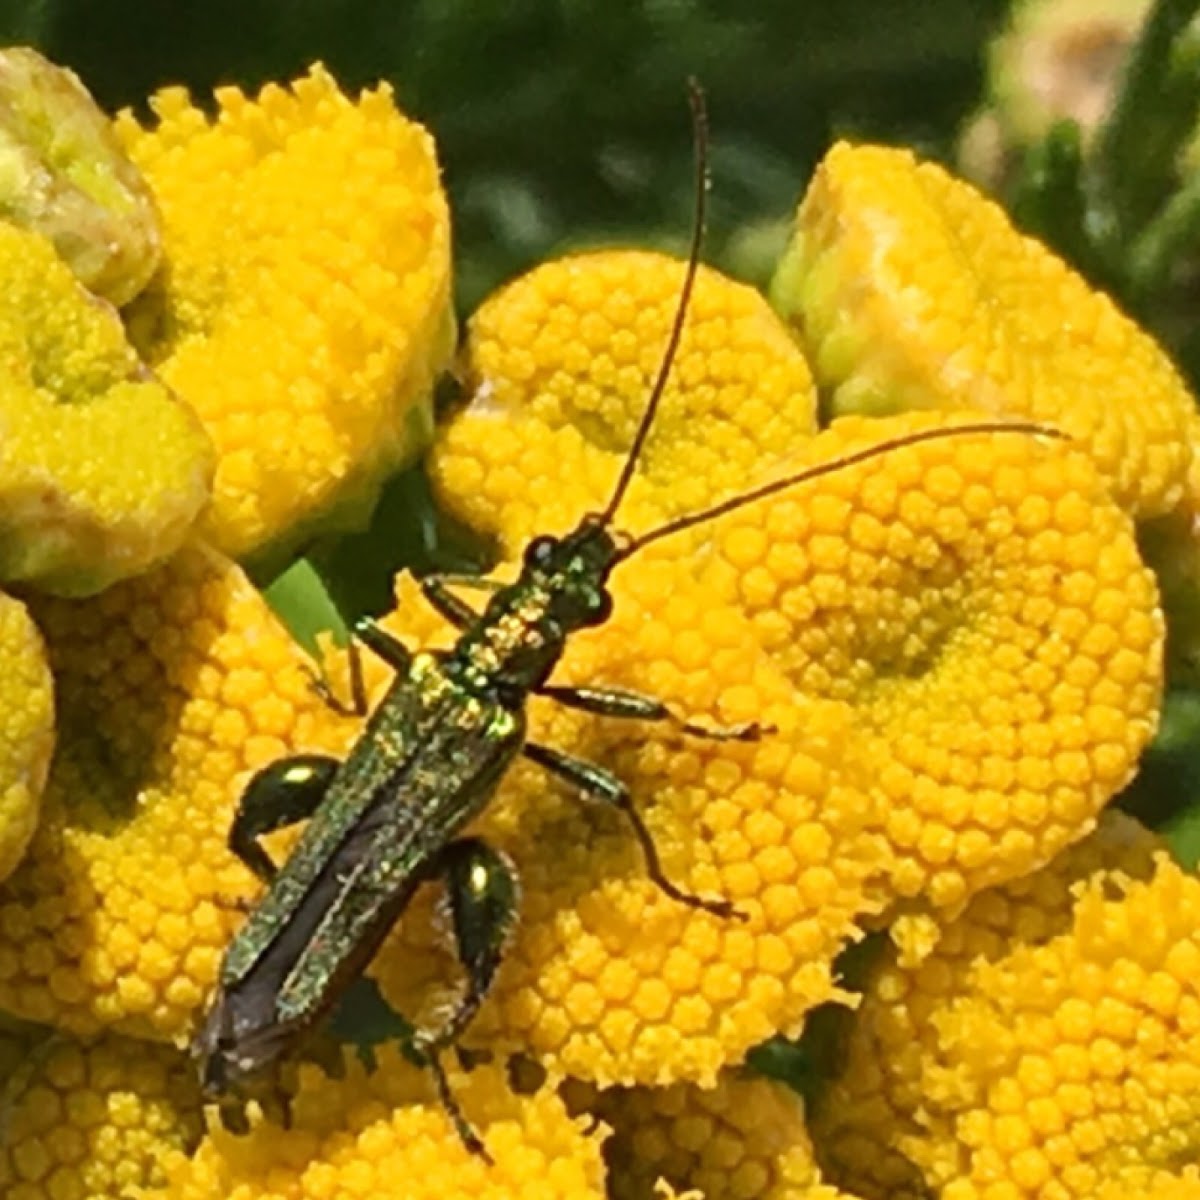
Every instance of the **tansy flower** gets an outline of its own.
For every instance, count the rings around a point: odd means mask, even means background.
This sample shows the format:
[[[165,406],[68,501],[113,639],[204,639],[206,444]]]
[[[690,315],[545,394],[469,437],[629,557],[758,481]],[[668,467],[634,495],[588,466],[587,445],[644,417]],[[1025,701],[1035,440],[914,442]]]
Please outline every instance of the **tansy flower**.
[[[212,446],[192,411],[149,375],[128,343],[115,311],[86,293],[44,237],[0,222],[0,360],[4,365],[3,407],[4,451],[0,472],[0,579],[27,582],[61,593],[84,594],[149,567],[177,550],[208,498],[212,464]]]
[[[1200,1196],[1200,1167],[1190,1164],[1177,1173],[1167,1170],[1155,1170],[1148,1174],[1146,1182],[1133,1186],[1124,1182],[1110,1180],[1100,1185],[1096,1192],[1097,1200],[1198,1200]]]
[[[794,1091],[774,1081],[724,1072],[712,1090],[683,1084],[664,1088],[613,1089],[600,1093],[568,1083],[569,1102],[597,1115],[614,1131],[605,1146],[610,1200],[648,1200],[657,1195],[697,1195],[704,1200],[838,1200],[843,1194],[821,1182],[805,1126],[803,1102]]]
[[[1031,877],[981,895],[908,963],[886,962],[871,981],[852,1033],[845,1073],[826,1096],[817,1125],[818,1146],[838,1181],[864,1197],[912,1198],[933,1192],[947,1200],[1095,1197],[1106,1183],[1123,1195],[1187,1195],[1196,1185],[1167,1186],[1164,1179],[1195,1158],[1200,1119],[1200,1073],[1196,1015],[1200,1008],[1200,881],[1169,860],[1149,834],[1116,813],[1092,836]]]
[[[196,1147],[202,1128],[198,1090],[191,1064],[175,1050],[111,1036],[85,1044],[59,1034],[29,1047],[24,1060],[0,1087],[0,1190],[7,1200],[133,1200],[145,1188],[164,1183],[164,1164],[173,1153],[182,1154]]]
[[[10,874],[26,849],[36,825],[54,742],[54,704],[52,680],[43,642],[25,607],[13,598],[0,594],[0,647],[3,653],[3,669],[0,673],[0,711],[5,715],[0,730],[0,880]]]
[[[0,218],[45,235],[85,288],[117,305],[125,304],[141,290],[158,266],[161,244],[158,214],[147,184],[122,150],[109,121],[74,73],[51,63],[27,46],[0,49]]]
[[[839,994],[829,979],[830,952],[853,935],[853,919],[907,898],[950,908],[991,883],[1029,872],[1083,833],[1132,768],[1155,723],[1161,685],[1161,625],[1152,578],[1139,562],[1129,522],[1109,500],[1089,461],[1062,444],[1014,434],[952,438],[895,451],[658,546],[616,571],[612,620],[574,638],[553,678],[557,684],[616,685],[662,697],[675,712],[711,725],[760,720],[773,728],[756,746],[687,739],[675,729],[581,715],[534,699],[530,738],[604,764],[627,782],[674,882],[697,894],[729,897],[749,918],[741,923],[683,906],[654,888],[627,822],[555,784],[530,763],[513,767],[479,828],[514,857],[524,881],[521,927],[473,1036],[484,1044],[534,1052],[547,1067],[604,1083],[715,1082],[717,1071],[771,1031],[797,1028],[812,1005]],[[430,468],[448,503],[514,548],[537,529],[563,529],[607,499],[629,434],[645,401],[642,388],[615,393],[594,383],[586,353],[571,359],[593,398],[571,429],[569,366],[556,368],[551,399],[537,366],[543,354],[584,341],[595,296],[655,346],[665,339],[669,306],[646,312],[628,298],[648,272],[596,255],[535,271],[482,309],[483,347],[467,347],[472,365],[493,345],[514,372],[479,371],[474,399],[440,442]],[[687,415],[692,398],[709,412],[711,390],[679,388],[663,419],[690,432],[679,454],[749,464],[717,481],[719,494],[932,425],[930,418],[842,423],[813,439],[767,440],[758,425]],[[640,479],[620,522],[636,531],[676,508],[656,479],[692,482],[691,508],[713,494],[673,463],[670,441]],[[404,1012],[418,1015],[452,965],[385,953],[376,966],[386,991]],[[391,628],[420,643],[433,637],[439,625],[406,583]],[[431,945],[428,903],[419,896],[398,933],[405,945]],[[526,498],[534,488],[556,505],[542,526]],[[550,323],[556,331],[543,350],[533,331]],[[508,312],[546,317],[507,322]]]
[[[474,315],[458,372],[472,401],[467,419],[451,422],[438,440],[434,465],[442,499],[461,519],[500,539],[505,553],[514,558],[534,531],[561,531],[574,526],[588,505],[598,509],[607,500],[662,363],[683,280],[684,264],[661,253],[607,250],[547,262],[491,296]],[[785,326],[756,291],[701,267],[680,346],[622,523],[632,520],[651,492],[653,514],[680,513],[739,490],[762,472],[764,452],[777,457],[816,430],[816,396],[808,365]]]
[[[876,414],[914,408],[977,409],[1034,418],[1065,430],[1086,449],[1122,505],[1139,519],[1164,514],[1179,504],[1194,451],[1188,435],[1195,404],[1166,353],[1104,294],[1094,290],[1041,243],[1016,232],[1004,211],[969,185],[905,150],[839,143],[830,150],[815,174],[798,212],[794,237],[771,287],[776,304],[798,328],[834,412]]]
[[[429,134],[398,112],[386,83],[349,100],[323,68],[316,66],[288,89],[271,83],[253,100],[234,87],[218,89],[214,118],[192,104],[182,88],[166,88],[150,100],[157,121],[145,128],[128,112],[117,118],[117,132],[150,183],[163,215],[165,266],[159,278],[129,312],[132,335],[149,363],[196,408],[216,443],[220,459],[206,532],[231,555],[278,557],[315,533],[363,520],[386,476],[424,447],[429,427],[429,395],[452,346],[448,211]]]
[[[225,847],[235,802],[250,771],[297,747],[342,749],[353,725],[335,717],[312,691],[301,653],[238,569],[213,551],[184,551],[164,567],[114,587],[88,602],[41,601],[36,614],[48,641],[58,692],[59,743],[45,798],[45,812],[29,854],[0,891],[0,1009],[84,1034],[109,1026],[175,1039],[188,1032],[213,983],[222,950],[243,918],[234,905],[259,887]]]
[[[376,1070],[367,1073],[357,1062],[349,1063],[345,1080],[326,1079],[313,1069],[303,1071],[289,1130],[262,1120],[244,1137],[213,1127],[192,1158],[180,1152],[166,1159],[167,1187],[147,1193],[144,1200],[328,1200],[332,1197],[379,1200],[605,1200],[601,1146],[608,1131],[600,1124],[570,1117],[561,1099],[548,1087],[528,1096],[515,1094],[502,1067],[486,1063],[468,1074],[452,1070],[450,1080],[463,1109],[486,1143],[491,1163],[465,1149],[433,1095],[428,1075],[405,1063],[393,1050],[383,1050]]]

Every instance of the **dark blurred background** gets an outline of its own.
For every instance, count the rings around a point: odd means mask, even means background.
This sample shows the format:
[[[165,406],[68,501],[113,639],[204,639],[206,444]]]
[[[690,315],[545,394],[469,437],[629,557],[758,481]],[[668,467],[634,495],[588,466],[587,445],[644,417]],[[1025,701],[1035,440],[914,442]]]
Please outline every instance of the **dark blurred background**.
[[[252,90],[268,80],[289,80],[319,58],[349,87],[390,79],[405,110],[428,125],[437,137],[455,210],[460,305],[468,311],[491,285],[563,246],[636,238],[640,244],[683,245],[691,204],[690,142],[683,81],[695,74],[710,93],[714,184],[708,258],[741,276],[761,282],[776,244],[776,223],[793,205],[816,158],[838,132],[909,143],[944,156],[960,123],[980,94],[982,47],[1008,8],[1002,0],[846,0],[810,4],[786,0],[463,0],[0,0],[0,37],[32,44],[77,71],[107,108],[138,104],[164,83],[185,83],[200,97],[229,82]]]

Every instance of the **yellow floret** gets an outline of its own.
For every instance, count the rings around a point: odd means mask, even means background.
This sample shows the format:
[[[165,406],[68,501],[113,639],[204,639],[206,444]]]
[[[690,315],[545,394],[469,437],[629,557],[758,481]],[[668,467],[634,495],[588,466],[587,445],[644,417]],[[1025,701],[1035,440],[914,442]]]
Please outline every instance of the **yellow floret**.
[[[945,927],[934,945],[903,965],[890,961],[874,976],[855,1024],[845,1074],[827,1095],[816,1129],[818,1144],[839,1182],[865,1197],[913,1198],[931,1191],[946,1200],[1095,1198],[1104,1184],[1121,1185],[1120,1195],[1174,1194],[1163,1178],[1196,1157],[1200,1130],[1200,879],[1179,869],[1133,821],[1113,814],[1098,833],[1031,878],[978,896],[959,919]]]
[[[353,1062],[344,1081],[333,1081],[306,1069],[293,1109],[292,1129],[260,1122],[243,1138],[213,1127],[191,1160],[179,1153],[167,1161],[168,1187],[146,1195],[145,1200],[447,1200],[604,1200],[601,1144],[607,1132],[602,1125],[585,1133],[586,1121],[571,1119],[559,1097],[548,1088],[526,1097],[513,1094],[502,1066],[487,1064],[469,1073],[449,1072],[454,1093],[495,1160],[491,1165],[465,1149],[433,1095],[428,1077],[389,1050],[380,1054],[377,1069],[369,1074]]]
[[[1096,1200],[1200,1200],[1200,1166],[1186,1165],[1177,1173],[1166,1170],[1157,1170],[1150,1173],[1144,1181],[1133,1186],[1123,1181],[1103,1183],[1096,1193]]]
[[[189,549],[163,568],[122,584],[87,602],[42,601],[35,612],[46,636],[58,691],[59,743],[44,800],[44,816],[24,861],[0,890],[0,1009],[86,1035],[104,1026],[171,1039],[189,1031],[212,985],[224,946],[243,918],[235,905],[259,889],[225,844],[236,800],[249,772],[298,746],[342,748],[353,724],[334,718],[313,692],[303,666],[303,656],[238,569],[213,552]]]
[[[5,367],[0,407],[4,444],[0,475],[0,577],[70,594],[90,592],[160,561],[178,548],[209,496],[213,449],[193,413],[148,374],[126,339],[114,310],[87,294],[42,236],[0,223],[0,359]]]
[[[3,650],[3,668],[0,672],[0,871],[0,881],[15,869],[35,830],[54,743],[54,707],[53,684],[42,638],[22,603],[0,593],[0,646]]]
[[[218,446],[220,461],[207,531],[223,550],[238,557],[282,552],[316,531],[363,519],[385,477],[426,444],[432,383],[452,350],[449,219],[430,136],[398,112],[386,83],[351,101],[322,67],[317,66],[288,89],[271,83],[252,101],[236,88],[219,89],[211,119],[178,88],[164,89],[151,100],[158,125],[146,131],[127,113],[118,118],[118,131],[149,181],[163,213],[166,270],[129,311],[134,335],[148,361],[197,409]]]
[[[131,1200],[165,1181],[164,1162],[194,1147],[202,1131],[200,1100],[191,1063],[175,1050],[112,1036],[87,1044],[56,1035],[29,1050],[22,1065],[0,1086],[0,1193],[8,1200]]]
[[[1186,432],[1195,404],[1164,350],[1040,243],[1016,232],[1003,210],[969,185],[904,150],[838,143],[819,166],[799,210],[794,238],[771,288],[777,305],[800,327],[821,385],[830,389],[833,411],[877,414],[911,408],[976,409],[1026,416],[1058,426],[1082,443],[1124,507],[1138,518],[1163,514],[1179,503],[1193,453]]]
[[[866,471],[842,471],[802,493],[781,496],[765,518],[749,509],[734,514],[718,534],[707,588],[732,591],[769,654],[803,696],[834,699],[849,707],[861,746],[859,783],[872,794],[892,856],[890,894],[952,908],[986,885],[1027,873],[1085,832],[1108,799],[1131,779],[1141,750],[1155,730],[1161,697],[1163,625],[1152,575],[1140,562],[1130,522],[1109,500],[1089,460],[1065,446],[1014,435],[946,440],[892,454]],[[873,440],[938,423],[915,414],[894,424],[847,418],[815,441],[813,458],[828,458]]]
[[[460,373],[473,400],[467,415],[444,430],[437,448],[436,471],[442,499],[467,522],[500,538],[508,555],[516,555],[532,532],[559,532],[608,499],[661,364],[682,284],[685,264],[663,254],[638,251],[606,251],[566,257],[540,266],[490,297],[472,318]],[[816,394],[807,364],[784,325],[756,291],[702,267],[697,280],[682,339],[630,503],[621,512],[632,515],[651,489],[659,512],[683,512],[736,490],[764,467],[764,454],[777,457],[816,429]]]
[[[512,768],[480,827],[515,859],[524,881],[523,922],[473,1038],[536,1054],[548,1068],[604,1083],[714,1082],[717,1071],[771,1032],[796,1029],[812,1005],[839,995],[829,975],[832,956],[853,934],[855,918],[901,900],[955,907],[981,887],[1031,871],[1088,830],[1100,808],[1128,779],[1155,725],[1161,689],[1161,622],[1152,578],[1139,561],[1129,519],[1111,502],[1089,461],[1063,443],[1011,434],[953,437],[898,451],[784,494],[648,552],[613,575],[613,619],[574,638],[553,680],[559,684],[617,685],[657,696],[691,719],[715,724],[757,720],[774,727],[756,746],[684,738],[672,729],[574,714],[534,699],[530,738],[605,765],[628,783],[674,882],[704,896],[726,895],[749,917],[743,925],[683,906],[655,888],[626,821],[554,784],[530,763]],[[521,461],[556,462],[557,424],[525,420],[520,441],[507,443],[490,401],[495,389],[461,415],[445,446],[461,483],[492,479],[493,526],[514,542],[527,533]],[[415,1017],[453,976],[451,963],[422,955],[384,954],[376,965],[389,997]],[[937,424],[928,414],[885,421],[845,421],[792,450],[792,468]],[[570,469],[554,477],[563,521],[597,505],[595,478]],[[406,584],[392,628],[417,642],[434,636],[434,623]],[[432,944],[429,905],[419,897],[400,929],[409,947]],[[643,513],[667,508],[651,483],[641,482]],[[782,472],[786,447],[765,447],[766,471]],[[441,452],[432,461],[433,478],[448,486]],[[506,468],[495,447],[506,444],[515,464]]]
[[[821,1183],[804,1120],[803,1102],[794,1091],[774,1081],[724,1072],[713,1090],[683,1084],[661,1089],[616,1089],[589,1095],[569,1084],[571,1103],[595,1114],[615,1131],[605,1147],[610,1200],[648,1200],[657,1195],[677,1195],[695,1189],[701,1200],[840,1200],[837,1189]]]
[[[1189,439],[1195,455],[1186,478],[1183,498],[1174,511],[1162,518],[1142,523],[1138,535],[1143,555],[1155,570],[1162,590],[1163,606],[1167,616],[1168,640],[1167,648],[1168,676],[1175,684],[1200,679],[1200,414],[1196,414],[1189,423]]]

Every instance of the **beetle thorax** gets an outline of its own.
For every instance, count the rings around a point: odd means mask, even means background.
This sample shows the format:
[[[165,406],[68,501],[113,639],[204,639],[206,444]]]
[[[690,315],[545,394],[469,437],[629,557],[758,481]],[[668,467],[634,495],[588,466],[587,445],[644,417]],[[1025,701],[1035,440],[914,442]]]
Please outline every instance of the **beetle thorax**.
[[[604,622],[612,608],[606,578],[619,556],[616,543],[605,526],[587,517],[576,530],[562,538],[541,537],[533,540],[526,549],[521,573],[515,582],[495,594],[477,625],[460,640],[456,654],[471,676],[526,693],[545,681],[563,653],[569,634]]]

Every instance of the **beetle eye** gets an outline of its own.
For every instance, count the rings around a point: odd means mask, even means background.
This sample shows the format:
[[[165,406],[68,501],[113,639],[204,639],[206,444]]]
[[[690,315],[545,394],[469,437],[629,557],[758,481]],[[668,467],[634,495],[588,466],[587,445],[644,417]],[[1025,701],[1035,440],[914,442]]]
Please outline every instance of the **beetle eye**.
[[[544,567],[549,565],[557,544],[556,539],[548,536],[539,536],[530,541],[525,552],[525,562],[527,566]]]
[[[589,623],[599,625],[607,622],[611,615],[613,604],[611,595],[606,591],[601,591],[595,594],[594,601],[589,607]]]

